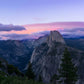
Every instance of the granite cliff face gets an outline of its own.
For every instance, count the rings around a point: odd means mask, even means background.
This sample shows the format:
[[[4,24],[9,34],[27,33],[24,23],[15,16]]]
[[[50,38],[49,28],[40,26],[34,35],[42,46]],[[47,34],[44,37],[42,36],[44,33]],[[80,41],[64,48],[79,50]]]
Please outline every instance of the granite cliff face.
[[[34,40],[32,44],[34,48],[35,47],[36,47],[41,44],[45,42],[48,43],[49,46],[52,45],[52,41],[55,41],[60,43],[65,44],[65,42],[61,34],[57,31],[52,31],[51,30],[50,35],[46,35],[41,37],[38,39]]]
[[[45,43],[43,43],[35,48],[31,57],[31,60],[30,60],[32,64],[32,68],[36,76],[37,81],[39,77],[40,74],[41,76],[43,81],[46,83],[50,82],[51,79],[53,75],[58,74],[58,70],[60,66],[61,61],[61,57],[63,56],[63,54],[66,47],[70,53],[74,63],[75,63],[76,66],[78,66],[79,82],[78,80],[77,84],[83,84],[84,82],[84,70],[83,66],[84,62],[84,58],[83,54],[84,54],[83,52],[72,48],[67,46],[64,40],[60,34],[60,33],[56,31],[52,31],[49,36],[49,38],[48,36]]]
[[[51,31],[50,34],[47,39],[47,44],[48,42],[49,46],[53,44],[52,43],[53,41],[58,42],[64,44],[65,44],[65,42],[61,34],[57,31]]]
[[[35,40],[34,41],[32,45],[35,47],[45,42],[47,42],[47,40],[46,40],[48,37],[48,35],[44,35],[46,36],[43,36]]]

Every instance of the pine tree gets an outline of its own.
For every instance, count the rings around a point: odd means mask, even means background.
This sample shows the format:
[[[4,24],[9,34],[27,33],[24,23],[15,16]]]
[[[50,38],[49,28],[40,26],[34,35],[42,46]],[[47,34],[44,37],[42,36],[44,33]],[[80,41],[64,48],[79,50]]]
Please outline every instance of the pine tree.
[[[53,75],[50,81],[52,84],[57,84],[57,82],[59,79],[58,75],[54,74],[56,75]]]
[[[37,81],[42,82],[42,78],[40,74],[39,76],[39,80]]]
[[[77,80],[77,76],[78,78],[77,73],[77,66],[76,68],[72,62],[72,58],[71,60],[70,54],[67,49],[65,49],[64,54],[62,58],[62,62],[60,66],[59,73],[61,75],[59,75],[62,80],[63,83],[64,81],[64,84],[75,84]]]
[[[26,73],[26,77],[27,75],[28,79],[33,79],[34,81],[35,76],[33,70],[32,69],[32,65],[29,61],[29,66],[27,72]]]

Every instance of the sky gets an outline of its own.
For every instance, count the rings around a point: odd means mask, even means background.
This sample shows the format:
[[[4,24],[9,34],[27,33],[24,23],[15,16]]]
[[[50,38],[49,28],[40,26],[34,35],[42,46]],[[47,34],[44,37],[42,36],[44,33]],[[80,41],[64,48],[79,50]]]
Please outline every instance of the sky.
[[[43,23],[58,22],[65,22],[70,21],[68,22],[77,21],[84,21],[84,0],[0,0],[0,23],[4,24],[8,24],[21,25],[28,24]]]
[[[65,32],[69,33],[73,32],[71,30],[75,29],[76,30],[77,28],[76,34],[77,34],[81,33],[83,36],[84,20],[84,0],[0,0],[0,39],[5,39],[12,38],[21,39],[25,37],[26,39],[27,37],[29,38],[37,36],[37,34],[36,33],[48,31],[55,30],[60,30],[64,33]],[[30,34],[33,34],[33,36],[28,35]],[[70,31],[72,32],[69,32]],[[16,38],[17,37],[19,38]]]

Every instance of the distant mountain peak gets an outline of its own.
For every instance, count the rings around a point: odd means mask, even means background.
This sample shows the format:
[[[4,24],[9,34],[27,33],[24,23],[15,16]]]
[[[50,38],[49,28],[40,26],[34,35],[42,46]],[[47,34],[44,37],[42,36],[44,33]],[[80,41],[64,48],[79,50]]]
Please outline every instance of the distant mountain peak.
[[[61,34],[57,31],[51,31],[49,36],[48,37],[47,42],[49,45],[50,46],[51,45],[53,41],[58,42],[64,44],[65,44],[65,42]]]

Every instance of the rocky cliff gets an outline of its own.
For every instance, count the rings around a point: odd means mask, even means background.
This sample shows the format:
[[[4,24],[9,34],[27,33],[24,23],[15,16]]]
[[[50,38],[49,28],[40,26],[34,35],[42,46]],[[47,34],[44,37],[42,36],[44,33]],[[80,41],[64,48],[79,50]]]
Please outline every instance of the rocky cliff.
[[[61,34],[57,31],[51,31],[49,37],[48,35],[47,42],[49,46],[51,46],[53,41],[58,42],[64,44],[65,44],[65,42]]]
[[[38,80],[40,74],[41,76],[43,81],[46,83],[50,82],[51,79],[53,75],[57,74],[58,72],[58,70],[60,66],[61,60],[61,56],[62,58],[65,48],[66,48],[68,49],[70,53],[74,63],[75,63],[76,66],[78,66],[79,82],[78,80],[77,84],[83,84],[84,82],[84,70],[83,66],[84,62],[84,58],[83,54],[84,54],[83,52],[72,48],[65,45],[65,41],[64,40],[60,34],[60,33],[56,31],[52,31],[49,36],[46,40],[48,40],[44,43],[43,43],[34,49],[32,56],[30,62],[31,60],[32,66],[32,68],[36,76],[37,81]]]

